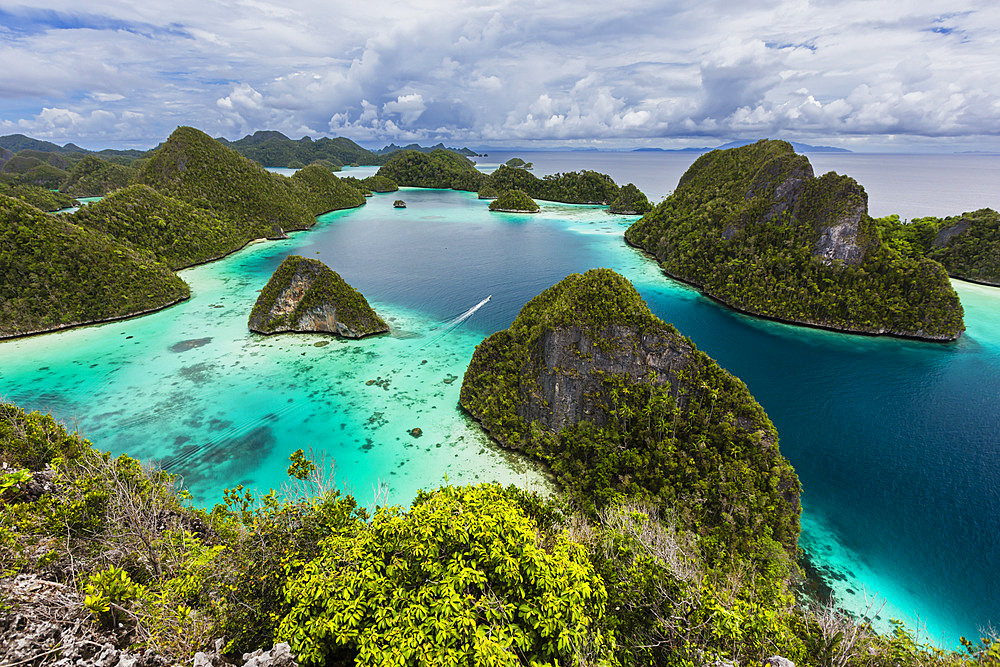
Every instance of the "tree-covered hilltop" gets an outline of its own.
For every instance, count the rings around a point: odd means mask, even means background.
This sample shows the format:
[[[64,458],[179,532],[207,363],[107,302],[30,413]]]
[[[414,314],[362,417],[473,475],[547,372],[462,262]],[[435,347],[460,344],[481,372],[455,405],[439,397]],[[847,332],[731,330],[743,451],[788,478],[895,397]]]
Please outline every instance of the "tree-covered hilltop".
[[[650,211],[652,207],[647,198],[634,184],[630,183],[621,187],[615,198],[611,203],[609,207],[609,212],[617,214],[636,215],[644,214]]]
[[[963,309],[940,263],[908,257],[880,239],[876,224],[867,214],[867,194],[853,179],[832,173],[816,178],[806,157],[795,154],[788,142],[765,140],[739,148],[712,151],[698,158],[680,180],[674,193],[626,230],[625,240],[655,256],[667,274],[702,287],[709,295],[738,310],[779,320],[855,332],[896,335],[934,340],[954,340],[964,331]]]
[[[465,157],[447,150],[436,149],[429,153],[410,150],[394,152],[378,171],[376,176],[384,176],[400,186],[454,189],[469,191],[477,191],[484,176],[475,168],[475,163]]]
[[[133,185],[117,191],[73,213],[69,219],[79,226],[99,231],[142,250],[148,251],[173,270],[177,270],[222,257],[241,247],[249,240],[244,232],[232,221],[209,210],[197,208],[186,202],[165,195],[145,185]]]
[[[71,166],[70,160],[62,154],[54,153],[48,153],[32,150],[23,150],[16,153],[0,167],[0,181],[13,185],[26,185],[51,189],[58,189],[68,176],[66,169]]]
[[[1000,214],[989,208],[979,210],[945,218],[927,217],[915,219],[907,224],[900,222],[899,217],[894,215],[875,220],[884,239],[902,254],[915,258],[926,257],[941,263],[950,275],[957,278],[992,285],[1000,285]]]
[[[161,308],[188,297],[189,290],[186,284],[150,254],[139,251],[99,231],[82,228],[61,217],[47,215],[23,202],[0,195],[0,338],[22,335],[132,315]]]
[[[420,491],[410,507],[363,508],[352,496],[343,496],[301,449],[289,454],[290,485],[281,496],[234,487],[211,511],[197,508],[172,476],[126,456],[114,458],[46,416],[0,402],[0,585],[4,591],[2,663],[39,664],[38,654],[52,664],[189,664],[196,652],[204,652],[203,661],[218,665],[285,640],[299,664],[310,666],[376,664],[504,667],[585,665],[697,667],[720,660],[750,666],[777,654],[802,665],[849,667],[996,667],[1000,662],[1000,642],[969,642],[966,656],[921,645],[901,626],[892,636],[875,635],[869,622],[791,595],[782,571],[762,569],[750,559],[727,571],[708,566],[699,553],[696,535],[641,502],[616,503],[594,518],[578,515],[562,500],[489,484]],[[217,637],[226,637],[220,650],[212,647]]]
[[[88,155],[75,164],[69,171],[67,178],[60,186],[61,192],[77,197],[102,196],[127,186],[135,174],[134,170],[126,166],[106,161],[94,156]]]
[[[308,136],[294,141],[278,131],[258,131],[235,141],[229,141],[223,138],[217,139],[221,143],[232,148],[246,157],[266,167],[290,167],[296,162],[307,165],[318,160],[327,160],[339,166],[354,164],[369,165],[381,164],[381,160],[373,153],[345,137],[323,138],[314,141]]]
[[[78,202],[71,196],[44,188],[36,186],[7,183],[0,179],[0,194],[23,201],[43,211],[50,212],[75,206]]]
[[[489,210],[503,212],[518,212],[537,213],[540,209],[539,205],[530,197],[522,191],[518,190],[510,190],[502,193],[489,204]]]
[[[331,172],[330,193],[314,191],[318,180],[306,176],[298,181],[266,171],[263,167],[193,128],[180,126],[141,167],[136,181],[162,193],[215,213],[234,222],[243,232],[243,243],[256,238],[281,236],[284,231],[310,228],[315,222],[316,210],[332,202],[342,200],[344,193]],[[354,201],[364,203],[363,199]]]
[[[460,403],[500,444],[524,451],[546,463],[579,506],[599,511],[621,496],[649,502],[662,509],[685,508],[687,527],[697,526],[721,548],[746,550],[768,537],[794,552],[799,529],[799,484],[793,469],[778,451],[776,430],[743,383],[731,376],[672,327],[656,317],[626,279],[606,268],[572,275],[528,302],[509,328],[492,335],[477,347],[462,384]]]
[[[522,190],[532,198],[566,203],[585,204],[608,204],[618,196],[619,189],[610,176],[598,172],[586,170],[578,172],[559,173],[538,178],[524,169],[501,165],[497,170],[486,176],[480,187],[489,187],[498,192],[515,189]]]
[[[287,332],[318,332],[331,333],[350,338],[360,338],[389,331],[388,325],[375,312],[361,293],[352,287],[337,273],[318,260],[291,255],[283,260],[261,292],[249,316],[248,326],[253,331],[265,334]]]
[[[350,184],[342,182],[333,172],[318,165],[313,164],[297,171],[290,180],[308,204],[311,213],[315,216],[331,211],[358,207],[366,203],[364,194]]]
[[[530,162],[527,162],[521,158],[517,157],[513,157],[505,162],[504,164],[509,167],[513,168],[532,169],[534,165]]]

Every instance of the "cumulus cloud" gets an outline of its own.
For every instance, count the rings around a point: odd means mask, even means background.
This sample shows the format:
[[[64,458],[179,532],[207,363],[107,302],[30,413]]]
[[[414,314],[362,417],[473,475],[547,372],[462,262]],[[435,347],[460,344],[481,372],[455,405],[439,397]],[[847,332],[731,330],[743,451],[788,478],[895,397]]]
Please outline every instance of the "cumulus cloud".
[[[0,12],[0,129],[32,132],[56,140],[155,144],[180,123],[232,138],[259,129],[277,129],[293,136],[339,134],[372,144],[403,140],[447,140],[488,144],[544,142],[697,143],[763,136],[886,143],[902,135],[915,142],[984,141],[1000,146],[995,120],[1000,104],[1000,10],[985,0],[916,0],[903,4],[890,0],[768,0],[739,7],[728,1],[632,0],[597,6],[554,0],[540,6],[527,0],[498,0],[487,5],[440,0],[350,3],[333,12],[321,0],[238,0],[235,4],[198,0],[123,5],[116,0],[92,0],[84,13],[67,0],[28,0]]]

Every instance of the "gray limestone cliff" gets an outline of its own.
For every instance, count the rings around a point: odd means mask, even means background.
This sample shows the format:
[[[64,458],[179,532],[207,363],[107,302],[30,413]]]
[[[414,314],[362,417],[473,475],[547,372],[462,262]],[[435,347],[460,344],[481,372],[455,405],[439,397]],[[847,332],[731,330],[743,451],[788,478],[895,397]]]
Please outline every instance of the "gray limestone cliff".
[[[283,261],[262,291],[250,315],[248,325],[250,329],[258,333],[307,332],[331,333],[348,338],[359,338],[388,331],[389,327],[374,311],[360,292],[351,287],[336,273],[319,261],[292,255]]]

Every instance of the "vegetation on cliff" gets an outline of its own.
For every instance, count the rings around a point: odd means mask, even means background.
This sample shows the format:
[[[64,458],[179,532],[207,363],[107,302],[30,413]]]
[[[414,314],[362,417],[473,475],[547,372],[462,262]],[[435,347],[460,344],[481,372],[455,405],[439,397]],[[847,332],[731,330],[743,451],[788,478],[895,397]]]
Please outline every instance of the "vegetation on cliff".
[[[395,152],[378,171],[376,175],[388,178],[399,186],[439,188],[473,191],[477,191],[483,176],[470,159],[447,150],[437,149],[429,153],[424,153],[412,150]]]
[[[601,510],[620,496],[651,502],[663,509],[684,507],[688,526],[697,526],[726,550],[748,549],[769,537],[793,551],[798,535],[798,481],[788,462],[778,453],[776,430],[746,388],[673,328],[653,315],[629,282],[611,270],[599,269],[569,276],[527,303],[509,329],[493,334],[478,346],[463,381],[460,403],[499,442],[545,461],[576,503],[591,511]],[[653,365],[647,360],[655,356],[662,360]]]
[[[131,185],[87,206],[72,214],[69,220],[82,227],[97,230],[139,249],[148,251],[172,269],[176,270],[224,256],[248,242],[245,233],[232,221],[206,209],[200,209],[186,202],[165,195],[145,185]]]
[[[241,232],[241,241],[234,249],[255,238],[280,236],[286,231],[310,228],[314,223],[316,215],[334,208],[360,205],[365,200],[357,197],[331,173],[319,167],[307,167],[298,179],[267,172],[264,168],[199,131],[189,127],[179,127],[168,139],[140,168],[137,181],[162,193],[211,212],[234,223]]]
[[[0,337],[9,337],[131,315],[163,307],[189,296],[188,286],[151,254],[140,251],[101,232],[80,227],[62,217],[50,216],[23,202],[0,195]]]
[[[93,156],[86,156],[73,166],[64,182],[60,185],[60,191],[76,197],[97,196],[102,196],[126,186],[134,175],[134,170],[128,167],[103,160]]]
[[[77,204],[76,200],[68,195],[37,186],[10,184],[0,180],[0,194],[23,201],[43,211],[49,212],[71,207]]]
[[[916,259],[926,257],[942,264],[950,276],[993,285],[1000,285],[1000,214],[988,208],[945,218],[927,217],[915,219],[907,224],[900,222],[899,217],[894,215],[875,220],[884,241],[906,256]]]
[[[494,485],[447,487],[418,494],[411,508],[379,507],[370,512],[336,490],[329,470],[320,469],[299,450],[290,454],[291,483],[280,493],[254,494],[240,486],[225,491],[225,502],[209,510],[192,509],[176,478],[124,456],[113,458],[45,416],[0,403],[0,626],[7,627],[0,660],[54,663],[73,650],[83,661],[93,661],[105,643],[162,656],[167,663],[185,664],[219,637],[229,638],[222,651],[229,659],[288,640],[303,665],[396,665],[659,665],[694,667],[722,659],[750,665],[777,653],[800,664],[845,667],[998,667],[1000,643],[969,643],[966,657],[919,644],[900,626],[892,636],[876,636],[866,618],[855,621],[831,607],[806,607],[781,590],[781,571],[762,572],[749,563],[729,572],[705,566],[692,533],[640,503],[613,504],[593,520],[573,513],[562,501]],[[46,630],[60,638],[40,656],[13,653],[21,634],[41,613],[51,621]]]
[[[652,207],[645,195],[633,183],[629,183],[621,187],[617,195],[611,203],[609,209],[610,213],[631,215],[640,214],[644,214],[650,211]]]
[[[853,179],[831,173],[815,179],[808,161],[783,141],[764,141],[738,148],[712,151],[700,157],[682,177],[675,192],[626,231],[626,241],[653,254],[668,274],[702,287],[708,294],[739,310],[787,321],[858,332],[881,333],[939,340],[954,340],[964,329],[962,308],[943,268],[933,260],[908,258],[890,245],[881,242],[875,223],[867,214],[867,194]]]
[[[315,221],[315,216],[295,188],[291,187],[287,178],[266,171],[263,167],[221,144],[202,132],[191,127],[179,127],[140,169],[137,182],[198,207],[212,211],[231,220],[243,229],[248,239],[277,236],[283,231],[309,228]]]
[[[360,206],[366,203],[365,197],[359,190],[344,182],[329,170],[317,165],[311,165],[296,172],[291,178],[292,183],[296,186],[302,197],[308,204],[311,213],[316,216],[329,211],[338,210]]]
[[[538,212],[540,208],[534,200],[522,191],[518,190],[510,190],[504,192],[489,204],[489,210],[493,211],[512,212],[522,212],[533,213]]]
[[[291,254],[283,260],[263,289],[249,316],[249,328],[262,334],[289,331],[323,331],[355,338],[388,331],[388,326],[375,312],[361,293],[352,287],[338,274],[320,261]]]

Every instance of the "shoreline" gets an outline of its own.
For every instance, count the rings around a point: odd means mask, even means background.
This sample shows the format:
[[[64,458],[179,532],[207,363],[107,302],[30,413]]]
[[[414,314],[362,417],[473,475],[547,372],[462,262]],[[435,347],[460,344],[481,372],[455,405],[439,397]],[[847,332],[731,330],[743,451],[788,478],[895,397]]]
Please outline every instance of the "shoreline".
[[[938,338],[887,331],[878,332],[844,328],[815,322],[786,319],[756,312],[736,306],[709,292],[703,285],[674,275],[665,269],[656,257],[640,246],[634,245],[625,238],[625,243],[630,247],[640,251],[656,263],[661,272],[667,277],[697,289],[700,294],[736,313],[778,323],[846,334],[859,335],[871,337],[884,337],[942,344],[949,344],[957,342],[961,337],[961,332],[953,338]]]
[[[12,340],[59,332],[71,329],[116,322],[151,314],[161,311],[190,299],[190,295],[157,307],[119,316],[72,323],[48,329],[42,329],[10,335],[0,335],[0,341]],[[221,255],[176,268],[168,267],[173,273],[178,274],[182,271],[221,260],[245,249],[251,245],[271,241],[284,240],[280,237],[262,237],[248,240],[240,246]],[[364,203],[360,205],[343,209],[332,209],[318,215],[311,225],[305,228],[284,230],[287,239],[287,234],[299,232],[310,231],[316,224],[320,216],[339,210],[349,210],[362,207]]]

